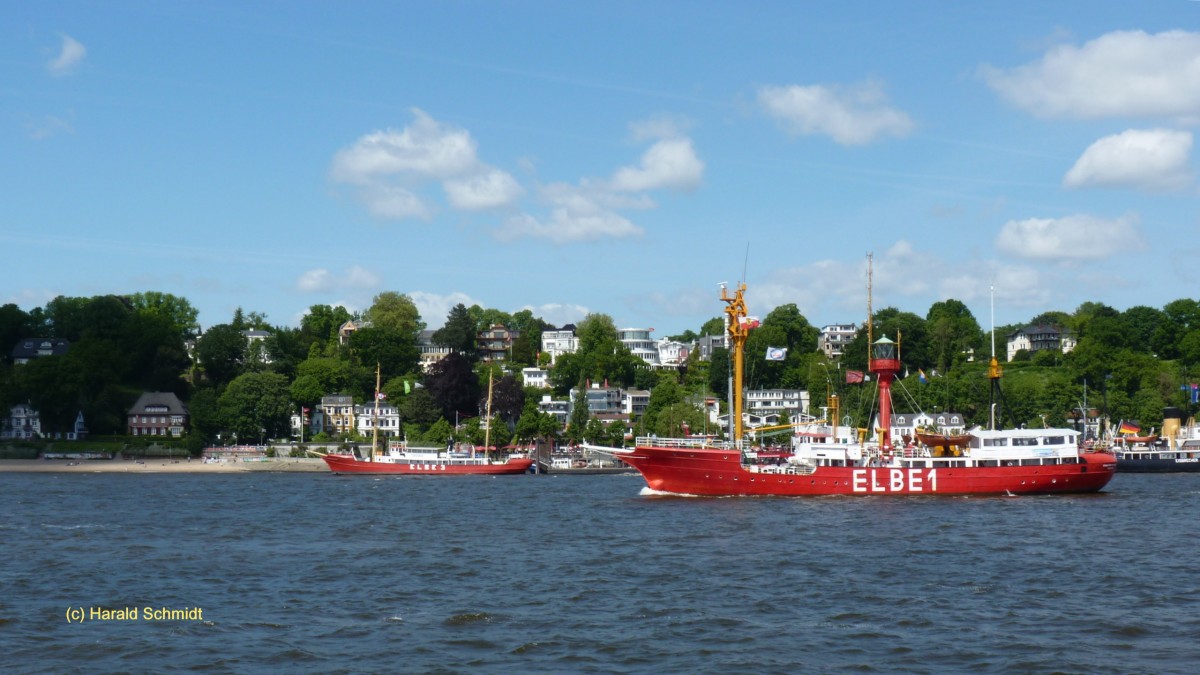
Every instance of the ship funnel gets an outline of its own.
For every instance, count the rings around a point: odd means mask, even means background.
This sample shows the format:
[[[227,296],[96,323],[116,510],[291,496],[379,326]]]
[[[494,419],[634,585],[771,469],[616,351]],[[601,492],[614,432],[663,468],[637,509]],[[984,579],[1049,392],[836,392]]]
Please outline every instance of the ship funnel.
[[[1163,414],[1163,424],[1161,432],[1162,437],[1166,439],[1171,450],[1175,450],[1177,445],[1177,440],[1180,430],[1181,425],[1182,413],[1180,409],[1176,407],[1165,407]]]

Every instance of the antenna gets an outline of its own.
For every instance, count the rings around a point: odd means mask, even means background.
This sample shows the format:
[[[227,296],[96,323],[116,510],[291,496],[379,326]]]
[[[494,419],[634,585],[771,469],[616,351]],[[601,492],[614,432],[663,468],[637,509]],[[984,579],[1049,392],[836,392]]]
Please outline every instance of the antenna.
[[[741,281],[744,283],[746,280],[748,265],[749,242],[747,242],[746,249],[744,257],[743,273]]]

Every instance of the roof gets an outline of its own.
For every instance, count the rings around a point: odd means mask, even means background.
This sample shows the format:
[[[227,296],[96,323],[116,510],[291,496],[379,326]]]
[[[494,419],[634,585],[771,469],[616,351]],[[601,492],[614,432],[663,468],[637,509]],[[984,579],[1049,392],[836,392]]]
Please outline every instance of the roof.
[[[34,337],[19,340],[12,350],[11,356],[15,359],[30,359],[45,355],[61,355],[66,353],[70,344],[69,340],[57,338]]]

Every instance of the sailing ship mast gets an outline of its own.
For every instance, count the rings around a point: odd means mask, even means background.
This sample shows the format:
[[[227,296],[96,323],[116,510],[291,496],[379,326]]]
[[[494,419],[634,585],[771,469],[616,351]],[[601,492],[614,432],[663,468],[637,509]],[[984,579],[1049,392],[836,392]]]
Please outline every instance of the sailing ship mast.
[[[374,401],[373,433],[372,445],[370,455],[370,461],[374,462],[378,451],[379,410],[380,392],[380,365],[377,361],[376,383]]]
[[[733,424],[733,438],[738,448],[742,448],[743,438],[742,394],[744,371],[744,346],[749,333],[750,327],[746,319],[747,313],[744,297],[746,286],[744,282],[740,282],[733,296],[728,295],[727,288],[723,283],[721,287],[721,298],[727,305],[724,311],[727,316],[727,332],[730,340],[733,357],[734,379],[731,395]]]
[[[996,357],[995,338],[994,299],[994,286],[990,286],[990,309],[991,333],[990,337],[991,347],[991,356],[988,369],[988,376],[990,383],[989,400],[989,429],[995,430],[997,419],[1002,411],[998,407],[1003,401],[1003,394],[1000,385],[1000,379],[1002,375],[1002,369]]]
[[[493,374],[489,366],[489,373],[488,396],[486,406],[486,415],[485,444],[484,451],[486,457],[486,453],[490,452],[490,429],[492,421],[492,416],[491,412],[493,392]]]

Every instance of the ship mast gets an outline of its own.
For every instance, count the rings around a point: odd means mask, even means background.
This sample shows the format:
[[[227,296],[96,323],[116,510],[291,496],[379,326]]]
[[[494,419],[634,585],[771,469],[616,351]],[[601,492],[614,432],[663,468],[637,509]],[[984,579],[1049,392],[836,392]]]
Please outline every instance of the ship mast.
[[[991,337],[991,356],[988,369],[988,375],[990,383],[989,420],[989,429],[996,430],[996,424],[1002,410],[997,407],[1003,403],[1003,393],[999,383],[1002,375],[1002,369],[996,357],[995,340],[994,298],[994,286],[990,286]]]
[[[377,361],[377,366],[374,409],[372,445],[370,455],[370,461],[374,462],[378,451],[379,410],[380,392],[380,365]]]
[[[493,374],[489,365],[489,375],[488,396],[486,406],[485,450],[485,458],[490,451],[490,429],[492,421],[491,409],[492,405],[493,389]]]
[[[742,394],[744,371],[744,347],[750,328],[746,320],[747,312],[744,300],[745,282],[740,282],[733,296],[728,295],[726,284],[721,284],[721,300],[728,304],[724,311],[727,316],[727,332],[731,345],[731,351],[733,356],[734,380],[732,389],[730,393],[732,405],[733,438],[738,448],[742,448],[743,430],[742,405]]]

